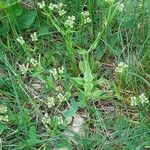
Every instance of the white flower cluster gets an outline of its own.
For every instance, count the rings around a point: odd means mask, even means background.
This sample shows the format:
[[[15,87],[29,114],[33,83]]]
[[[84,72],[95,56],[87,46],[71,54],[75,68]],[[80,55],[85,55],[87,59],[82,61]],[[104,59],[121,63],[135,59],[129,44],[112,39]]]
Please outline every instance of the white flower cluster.
[[[33,65],[31,66],[36,67],[38,64],[37,60],[33,59],[35,58],[28,58],[30,57],[27,58],[28,62],[25,66],[25,64],[19,65],[19,68],[21,72],[23,75],[27,73],[28,70],[30,65]]]
[[[124,8],[125,7],[123,3],[119,2],[118,1],[117,6],[118,11],[122,12]]]
[[[8,122],[9,120],[8,114],[7,116],[6,114],[8,110],[6,106],[2,105],[0,105],[0,115],[1,113],[0,118],[0,122]]]
[[[0,122],[8,122],[9,120],[9,119],[8,115],[4,115],[6,116],[0,116]]]
[[[45,8],[46,5],[44,0],[42,2],[38,2],[37,4],[39,7],[41,9]]]
[[[22,36],[21,36],[16,39],[22,46],[25,42],[25,41]]]
[[[55,8],[57,10],[60,16],[63,16],[66,12],[64,8],[65,6],[66,8],[66,5],[62,3],[55,4],[51,3],[49,4],[49,8],[52,12]]]
[[[143,104],[141,105],[148,103],[149,103],[149,101],[147,97],[146,97],[144,93],[143,93],[138,97],[136,97],[134,96],[130,98],[131,102],[130,101],[131,106],[135,106],[139,104]]]
[[[28,65],[23,64],[18,66],[20,67],[19,68],[21,72],[23,75],[27,73],[28,69]]]
[[[84,24],[90,23],[91,21],[91,19],[89,15],[90,15],[89,12],[90,11],[85,11],[81,12],[81,14],[83,17]]]
[[[38,65],[37,59],[36,61],[34,58],[30,58],[32,59],[28,59],[31,64],[35,67]]]
[[[128,65],[122,62],[120,62],[117,67],[116,66],[115,72],[120,73],[124,72],[125,69],[128,68]]]
[[[63,66],[61,67],[57,68],[59,69],[54,68],[51,70],[50,71],[50,72],[55,80],[57,80],[59,77],[60,74],[61,76],[64,72],[64,67]]]
[[[34,33],[30,35],[32,41],[38,41],[37,34],[35,31]]]
[[[142,93],[139,97],[141,104],[148,103],[149,103],[149,101],[147,97],[146,97],[144,93]]]
[[[57,96],[58,101],[61,102],[65,101],[67,98],[65,94],[59,93]]]
[[[54,97],[48,97],[46,101],[46,104],[48,108],[53,108],[51,107],[55,106],[55,102],[54,104],[55,100]]]
[[[63,120],[62,116],[54,116],[53,118],[58,125],[63,124],[64,121]]]
[[[7,107],[3,105],[0,105],[0,113],[3,113],[1,114],[6,113],[7,113]]]
[[[42,123],[45,124],[50,124],[51,122],[51,120],[48,114],[49,113],[45,113],[44,117],[42,119]]]
[[[68,16],[68,18],[65,22],[65,26],[68,28],[73,28],[73,26],[75,22],[75,16]]]

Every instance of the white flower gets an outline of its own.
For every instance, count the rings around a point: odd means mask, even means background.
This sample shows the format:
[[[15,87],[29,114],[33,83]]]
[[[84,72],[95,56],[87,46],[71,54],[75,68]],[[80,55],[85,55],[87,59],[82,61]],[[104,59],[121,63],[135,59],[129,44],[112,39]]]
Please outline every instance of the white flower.
[[[134,96],[130,98],[131,102],[131,106],[135,106],[138,105],[137,100],[138,99]]]
[[[46,101],[46,103],[48,107],[49,108],[53,108],[51,107],[55,106],[54,99],[54,97],[48,97]]]
[[[65,97],[67,96],[61,93],[60,92],[57,96],[57,100],[58,98],[59,102],[62,102],[66,100],[67,98]]]
[[[149,101],[147,97],[146,97],[144,93],[143,93],[139,96],[141,104],[148,103],[149,103]]]
[[[7,113],[7,107],[3,105],[0,105],[0,113]]]
[[[61,10],[58,11],[58,12],[60,16],[62,16],[67,12],[63,9]]]
[[[81,12],[81,15],[84,17],[88,17],[90,15],[89,12],[90,11],[85,11]]]
[[[51,120],[47,113],[45,113],[44,117],[42,119],[43,124],[50,124],[51,122]]]
[[[64,72],[64,67],[63,66],[58,68],[58,72],[59,74],[63,74]]]
[[[50,3],[49,5],[49,9],[52,11],[56,8],[56,4]]]
[[[43,9],[46,5],[45,6],[45,1],[43,0],[40,4],[40,2],[37,3],[40,9]]]
[[[25,67],[25,64],[21,64],[23,65],[19,65],[20,70],[22,74],[26,74],[26,73],[28,70],[28,66],[26,65]]]
[[[31,64],[35,67],[38,65],[37,59],[36,61],[34,58],[32,58],[29,60]]]
[[[65,22],[65,26],[71,28],[73,28],[73,26],[75,22],[75,16],[68,16],[68,18]]]
[[[124,72],[125,69],[128,68],[128,65],[122,62],[120,62],[117,67],[116,66],[115,72],[120,73]]]
[[[22,46],[25,42],[22,36],[21,36],[16,39]]]
[[[8,122],[9,120],[9,119],[8,115],[4,116],[0,116],[0,122]]]
[[[84,24],[90,23],[91,21],[91,19],[89,15],[90,15],[89,12],[90,11],[84,11],[82,12],[81,13],[82,17],[83,15],[83,20]]]
[[[62,116],[54,116],[54,119],[58,125],[63,124],[64,121],[63,120]]]
[[[123,11],[124,7],[125,7],[123,3],[118,2],[117,5],[118,10],[121,12]]]
[[[31,37],[32,41],[38,41],[37,34],[35,31],[32,35],[31,33]]]
[[[58,73],[56,68],[54,68],[50,70],[50,72],[55,80],[57,80],[59,78]]]
[[[89,17],[88,17],[84,19],[84,24],[90,23],[91,22],[91,18]]]

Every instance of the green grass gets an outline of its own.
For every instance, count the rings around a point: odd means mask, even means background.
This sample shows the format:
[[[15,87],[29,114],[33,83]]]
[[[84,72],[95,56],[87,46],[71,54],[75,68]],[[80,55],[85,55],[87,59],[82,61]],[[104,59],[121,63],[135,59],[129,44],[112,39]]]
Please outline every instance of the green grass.
[[[45,1],[47,5],[42,9],[39,8],[37,0],[26,0],[22,1],[12,0],[0,0],[0,149],[19,150],[59,150],[63,149],[92,150],[146,150],[150,149],[150,107],[149,103],[150,95],[150,19],[150,0],[123,0],[118,2],[117,0],[90,0],[86,1],[76,0]],[[61,2],[65,4],[64,8],[66,12],[63,16],[59,16],[58,9],[50,11],[49,6],[50,2],[56,4]],[[68,16],[76,16],[72,28],[68,27],[65,23]],[[37,33],[37,41],[32,41],[31,35],[35,32]],[[80,13],[84,11],[89,11],[89,15],[84,17]],[[84,22],[86,17],[90,17],[91,21],[85,25]],[[23,37],[24,43],[17,42],[19,36]],[[123,66],[119,67],[121,62],[123,62]],[[132,101],[135,97],[137,101]],[[137,102],[134,106],[132,102]],[[122,72],[116,72],[122,70]]]

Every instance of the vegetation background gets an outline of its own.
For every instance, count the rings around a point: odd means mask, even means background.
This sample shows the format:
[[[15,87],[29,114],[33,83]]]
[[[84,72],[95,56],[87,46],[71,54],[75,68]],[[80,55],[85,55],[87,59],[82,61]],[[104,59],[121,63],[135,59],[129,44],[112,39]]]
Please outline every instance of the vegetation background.
[[[80,150],[146,150],[150,149],[150,107],[149,103],[150,95],[150,0],[63,0],[47,0],[43,1],[33,0],[0,0],[0,149],[6,150],[71,150],[75,149]]]

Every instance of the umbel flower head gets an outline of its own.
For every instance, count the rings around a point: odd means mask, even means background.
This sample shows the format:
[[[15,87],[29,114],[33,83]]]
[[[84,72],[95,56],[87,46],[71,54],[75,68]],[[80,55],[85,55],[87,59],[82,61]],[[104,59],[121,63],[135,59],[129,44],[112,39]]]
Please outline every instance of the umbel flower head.
[[[0,105],[0,113],[2,114],[7,113],[7,107],[3,105]]]
[[[128,69],[128,65],[122,62],[120,62],[117,67],[116,66],[115,72],[120,73],[124,72],[127,67]]]
[[[65,22],[65,26],[68,28],[73,28],[73,26],[75,22],[75,16],[68,16],[68,18]]]
[[[25,42],[22,36],[21,36],[16,39],[22,46]]]
[[[146,97],[144,93],[143,92],[140,96],[136,97],[134,96],[130,98],[131,102],[131,104],[130,102],[131,106],[135,106],[139,104],[143,104],[142,105],[149,103],[149,101],[147,97]]]
[[[119,2],[118,1],[117,6],[118,11],[122,12],[124,8],[125,7],[123,3]]]
[[[91,19],[89,15],[90,15],[89,12],[90,11],[84,11],[82,12],[81,13],[82,17],[83,15],[83,23],[86,24],[91,22]]]
[[[39,2],[37,3],[40,9],[43,9],[46,5],[44,0],[41,2]]]
[[[67,6],[66,5],[62,3],[55,4],[51,3],[49,5],[50,12],[51,11],[55,10],[59,12],[57,13],[61,16],[63,16],[66,12],[63,7]]]
[[[38,41],[37,34],[35,31],[32,35],[31,33],[31,37],[32,41]]]
[[[148,103],[149,103],[149,101],[147,97],[146,97],[144,93],[143,93],[139,96],[141,104]]]

